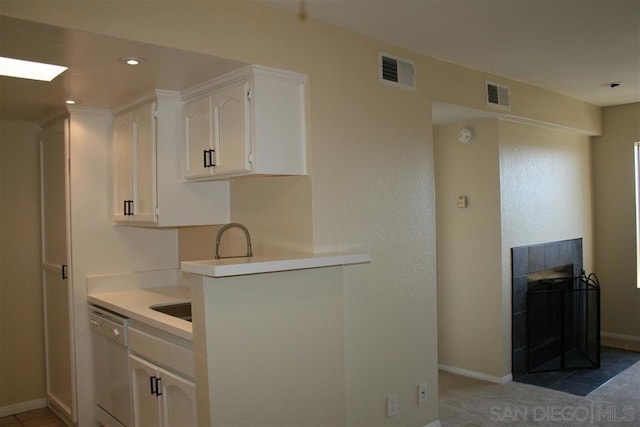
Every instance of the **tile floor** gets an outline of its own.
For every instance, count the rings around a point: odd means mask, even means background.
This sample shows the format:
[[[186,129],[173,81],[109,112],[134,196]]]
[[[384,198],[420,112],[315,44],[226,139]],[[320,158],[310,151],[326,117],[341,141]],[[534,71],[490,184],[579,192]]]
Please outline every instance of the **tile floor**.
[[[598,369],[583,369],[535,373],[522,375],[513,381],[544,387],[580,396],[586,396],[605,383],[640,360],[640,353],[628,350],[610,347],[601,347],[600,366]]]
[[[66,424],[61,420],[48,408],[42,408],[0,418],[0,427],[66,427]]]

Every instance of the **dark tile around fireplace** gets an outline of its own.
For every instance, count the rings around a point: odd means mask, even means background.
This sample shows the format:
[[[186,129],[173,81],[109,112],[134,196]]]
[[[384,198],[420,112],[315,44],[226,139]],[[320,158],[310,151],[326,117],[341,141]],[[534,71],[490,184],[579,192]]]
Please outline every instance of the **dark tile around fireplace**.
[[[512,272],[514,277],[519,276],[526,276],[529,271],[529,258],[528,247],[518,247],[516,248],[512,248]]]
[[[527,308],[527,278],[526,274],[514,279],[513,293],[512,298],[512,311],[514,315],[522,312],[526,312]]]
[[[547,245],[551,245],[551,243],[548,244],[535,246],[529,246],[529,270],[527,273],[534,271],[537,271],[545,269],[545,248]]]
[[[514,379],[528,373],[528,353],[526,325],[527,311],[527,275],[533,272],[568,265],[573,265],[573,276],[578,277],[583,268],[582,238],[558,241],[528,246],[515,247],[511,249],[512,263],[512,374]]]

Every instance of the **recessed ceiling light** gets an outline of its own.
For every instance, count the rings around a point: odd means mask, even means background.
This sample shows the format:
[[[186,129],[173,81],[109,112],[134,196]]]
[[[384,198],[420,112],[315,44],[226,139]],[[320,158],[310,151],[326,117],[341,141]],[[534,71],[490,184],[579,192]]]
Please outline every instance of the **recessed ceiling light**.
[[[65,104],[70,105],[74,105],[79,102],[78,101],[73,99],[67,99],[63,102],[65,102]]]
[[[0,57],[0,75],[42,81],[51,81],[63,72],[68,69],[68,67],[50,64],[28,61],[4,57]]]
[[[141,57],[122,57],[118,59],[126,65],[135,66],[142,65],[142,64],[147,61],[143,58]]]

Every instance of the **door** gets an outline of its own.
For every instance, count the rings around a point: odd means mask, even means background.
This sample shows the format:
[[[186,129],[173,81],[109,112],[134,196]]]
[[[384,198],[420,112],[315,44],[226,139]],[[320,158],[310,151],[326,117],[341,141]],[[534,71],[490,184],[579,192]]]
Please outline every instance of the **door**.
[[[151,102],[140,107],[131,112],[131,116],[133,143],[133,165],[132,172],[133,180],[133,222],[157,222],[156,215],[156,161],[156,102]]]
[[[160,407],[158,397],[154,390],[157,390],[158,384],[157,382],[158,374],[156,366],[134,355],[129,355],[130,366],[133,408],[134,416],[134,425],[137,427],[156,427],[160,426]]]
[[[127,113],[113,118],[113,140],[114,190],[114,221],[127,222],[131,221],[130,210],[130,205],[133,201],[133,177],[132,173],[134,162],[131,115]]]
[[[68,243],[68,120],[62,120],[45,128],[41,134],[41,178],[43,271],[46,361],[47,379],[47,395],[69,419],[73,419],[74,396],[72,358],[73,334],[71,308],[71,286]]]
[[[185,155],[186,159],[185,170],[185,178],[190,179],[206,177],[212,175],[215,167],[215,159],[212,123],[212,114],[210,102],[210,97],[207,95],[196,99],[185,102],[183,106],[183,114],[185,145]]]
[[[223,88],[215,91],[212,96],[212,101],[214,121],[214,136],[216,160],[215,174],[236,174],[251,171],[251,165],[249,161],[251,120],[249,103],[250,93],[250,82],[246,81],[241,83]]]
[[[162,387],[163,407],[163,427],[197,427],[197,416],[196,407],[195,384],[186,379],[165,370],[160,369]]]

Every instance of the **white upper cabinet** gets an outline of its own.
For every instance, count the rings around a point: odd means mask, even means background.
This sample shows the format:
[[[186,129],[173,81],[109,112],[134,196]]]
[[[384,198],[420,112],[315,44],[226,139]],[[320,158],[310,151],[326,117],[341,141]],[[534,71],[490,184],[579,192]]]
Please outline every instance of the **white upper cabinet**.
[[[184,133],[186,152],[185,151],[186,169],[185,176],[190,179],[206,177],[213,174],[213,170],[210,165],[216,160],[213,154],[214,147],[212,133],[212,118],[210,96],[203,96],[184,103],[183,110],[183,115]]]
[[[178,93],[156,90],[152,97],[120,110],[113,117],[113,194],[114,222],[127,225],[167,227],[229,223],[229,186],[227,182],[204,182],[197,186],[185,184],[183,174],[183,151],[180,142],[181,129],[180,124],[182,102]]]
[[[251,133],[250,98],[251,90],[249,81],[244,81],[216,90],[211,96],[214,123],[213,130],[215,157],[216,162],[214,167],[215,175],[230,174],[242,174],[251,173]]]
[[[120,221],[128,220],[128,205],[133,199],[133,143],[131,114],[124,114],[113,118],[113,145],[114,167],[114,177],[113,184],[114,186],[115,220]]]
[[[134,199],[136,203],[133,211],[135,215],[136,221],[149,222],[157,222],[156,211],[157,202],[156,179],[156,102],[150,102],[136,109],[131,112],[133,143],[134,150],[133,157],[135,163],[133,179],[134,187]]]
[[[185,179],[190,181],[199,180],[224,179],[249,175],[306,175],[305,88],[306,75],[252,65],[248,66],[192,88],[183,93],[184,103],[183,114],[185,162]]]
[[[115,117],[113,123],[114,176],[115,220],[120,222],[157,223],[156,209],[156,181],[155,177],[156,141],[155,122],[156,102],[148,102],[132,110]]]

